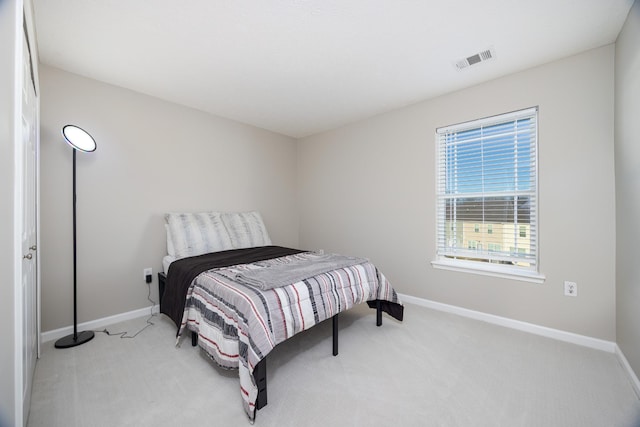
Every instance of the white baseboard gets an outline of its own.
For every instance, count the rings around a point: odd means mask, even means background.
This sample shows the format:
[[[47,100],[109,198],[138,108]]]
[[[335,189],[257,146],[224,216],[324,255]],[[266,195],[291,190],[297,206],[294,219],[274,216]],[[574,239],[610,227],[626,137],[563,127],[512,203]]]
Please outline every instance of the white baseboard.
[[[78,331],[94,330],[108,326],[116,323],[150,315],[152,313],[159,313],[159,304],[152,307],[147,307],[132,311],[94,320],[78,324]],[[46,342],[58,339],[73,333],[73,326],[69,326],[41,333],[41,338],[42,342]]]
[[[640,399],[640,381],[631,367],[618,345],[615,345],[615,352],[618,358],[618,359],[622,366],[626,371],[628,375],[633,388],[638,398]]]
[[[447,312],[474,319],[542,336],[579,345],[604,351],[615,354],[617,346],[615,342],[608,341],[568,332],[507,318],[450,305],[403,294],[399,294],[401,301],[422,306],[440,311]]]

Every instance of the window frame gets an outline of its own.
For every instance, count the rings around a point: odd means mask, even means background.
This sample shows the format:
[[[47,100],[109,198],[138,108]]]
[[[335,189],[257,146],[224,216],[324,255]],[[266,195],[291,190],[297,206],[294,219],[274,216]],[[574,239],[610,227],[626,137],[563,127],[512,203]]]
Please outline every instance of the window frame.
[[[545,278],[540,272],[540,241],[538,208],[539,192],[538,180],[539,176],[538,149],[538,106],[438,128],[435,133],[436,169],[436,257],[431,263],[434,268],[465,272],[543,284]],[[520,120],[533,117],[534,122],[533,127],[535,132],[533,145],[535,152],[530,158],[535,166],[534,179],[530,182],[536,187],[531,193],[533,202],[530,208],[530,213],[535,230],[535,255],[532,259],[532,265],[525,267],[514,265],[494,263],[490,261],[491,257],[479,257],[475,259],[463,259],[464,255],[456,257],[446,250],[446,210],[444,206],[447,199],[446,184],[446,162],[441,151],[446,143],[444,139],[444,135],[476,129]],[[496,197],[496,192],[482,191],[482,197]],[[483,222],[480,228],[483,232],[487,223]],[[473,218],[468,222],[477,222]],[[513,257],[514,262],[519,258]]]

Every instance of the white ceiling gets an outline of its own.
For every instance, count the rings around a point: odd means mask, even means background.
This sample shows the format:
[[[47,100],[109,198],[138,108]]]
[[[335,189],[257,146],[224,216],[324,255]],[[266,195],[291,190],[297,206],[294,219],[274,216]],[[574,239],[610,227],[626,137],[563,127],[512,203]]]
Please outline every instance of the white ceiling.
[[[78,74],[290,136],[303,137],[491,79],[614,42],[634,0],[202,0],[34,0],[40,62]],[[454,66],[456,61],[492,47],[497,58],[460,71]]]

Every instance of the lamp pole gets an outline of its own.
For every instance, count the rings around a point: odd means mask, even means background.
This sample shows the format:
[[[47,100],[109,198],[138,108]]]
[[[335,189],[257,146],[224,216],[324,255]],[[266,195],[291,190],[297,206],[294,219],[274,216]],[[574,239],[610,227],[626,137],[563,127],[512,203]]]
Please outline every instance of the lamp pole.
[[[87,152],[95,151],[96,147],[95,141],[87,132],[80,128],[72,125],[68,125],[63,128],[63,135],[68,143],[72,146],[73,155],[72,178],[73,182],[72,186],[73,228],[73,324],[73,334],[61,338],[55,342],[55,348],[66,348],[78,346],[93,339],[95,335],[93,331],[85,331],[78,333],[77,328],[77,244],[76,209],[76,151],[79,150]]]

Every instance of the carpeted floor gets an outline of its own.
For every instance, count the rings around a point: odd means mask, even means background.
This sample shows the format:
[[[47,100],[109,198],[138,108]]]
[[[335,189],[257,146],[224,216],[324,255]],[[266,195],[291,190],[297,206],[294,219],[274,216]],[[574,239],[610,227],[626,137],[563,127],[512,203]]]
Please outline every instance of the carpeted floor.
[[[425,308],[406,303],[405,321],[400,323],[385,315],[383,327],[375,327],[375,312],[362,305],[340,315],[340,355],[331,356],[331,321],[324,322],[278,346],[268,357],[268,405],[257,413],[255,426],[563,426],[640,426],[640,402],[615,355]],[[37,362],[28,427],[115,426],[244,426],[250,424],[242,408],[237,371],[220,370],[187,339],[175,348],[175,328],[165,316],[156,315],[151,326],[131,340],[99,334],[90,342],[72,349],[55,349],[52,342],[44,343],[41,359]],[[110,332],[129,331],[131,335],[145,326],[145,317],[109,327]]]

